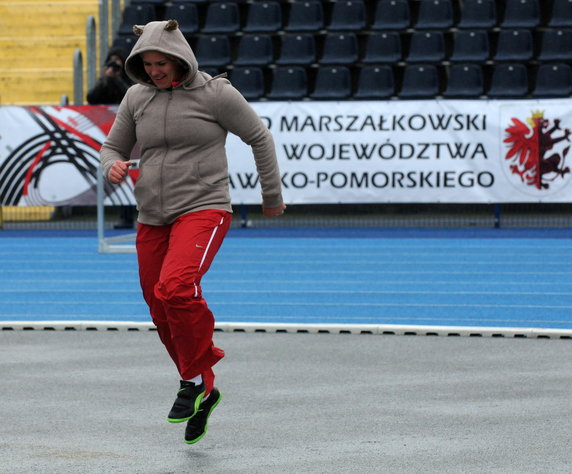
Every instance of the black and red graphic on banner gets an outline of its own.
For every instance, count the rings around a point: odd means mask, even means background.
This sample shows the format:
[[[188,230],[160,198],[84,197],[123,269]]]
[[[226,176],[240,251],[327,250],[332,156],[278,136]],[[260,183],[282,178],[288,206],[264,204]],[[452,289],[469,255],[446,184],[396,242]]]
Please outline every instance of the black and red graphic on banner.
[[[97,176],[100,148],[115,118],[115,106],[40,107],[31,106],[27,107],[1,107],[2,124],[0,128],[0,195],[2,206],[32,206],[95,205]],[[133,204],[133,182],[128,182],[121,186],[105,186],[108,204]]]

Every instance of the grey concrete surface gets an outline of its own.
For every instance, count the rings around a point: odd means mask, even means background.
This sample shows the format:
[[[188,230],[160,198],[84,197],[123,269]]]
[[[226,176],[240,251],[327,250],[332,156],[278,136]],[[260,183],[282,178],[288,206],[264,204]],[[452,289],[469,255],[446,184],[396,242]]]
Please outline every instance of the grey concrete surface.
[[[453,473],[572,473],[572,344],[571,340],[323,334],[216,333],[216,342],[227,353],[216,369],[223,400],[211,416],[208,434],[196,446],[183,444],[184,424],[170,424],[165,420],[178,386],[178,377],[155,332],[101,331],[4,331],[0,333],[0,473]]]

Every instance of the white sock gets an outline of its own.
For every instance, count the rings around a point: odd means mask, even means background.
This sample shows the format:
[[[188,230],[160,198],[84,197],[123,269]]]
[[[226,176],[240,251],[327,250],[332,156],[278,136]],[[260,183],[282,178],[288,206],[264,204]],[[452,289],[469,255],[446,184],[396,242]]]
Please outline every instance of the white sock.
[[[200,375],[197,376],[189,380],[184,380],[190,382],[191,382],[195,385],[200,385],[202,382],[202,376]]]
[[[200,402],[203,403],[201,402],[207,400],[210,395],[210,392],[209,394],[204,397],[203,397],[202,401]]]

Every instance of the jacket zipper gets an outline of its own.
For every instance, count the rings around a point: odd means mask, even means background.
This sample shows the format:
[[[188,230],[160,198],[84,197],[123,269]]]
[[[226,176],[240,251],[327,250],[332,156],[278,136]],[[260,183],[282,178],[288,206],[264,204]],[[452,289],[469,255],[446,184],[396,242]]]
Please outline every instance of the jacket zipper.
[[[164,148],[165,146],[164,156],[161,165],[161,187],[160,200],[161,216],[165,217],[166,213],[164,205],[165,182],[164,181],[164,167],[169,147],[167,140],[167,118],[168,112],[172,98],[172,89],[167,92],[168,95],[163,118],[163,126]]]

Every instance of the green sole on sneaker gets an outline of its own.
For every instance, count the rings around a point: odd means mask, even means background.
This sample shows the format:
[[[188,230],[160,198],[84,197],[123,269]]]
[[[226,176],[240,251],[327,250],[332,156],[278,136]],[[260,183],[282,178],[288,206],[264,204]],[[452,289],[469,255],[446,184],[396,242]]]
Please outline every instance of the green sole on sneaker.
[[[209,409],[207,413],[206,414],[205,421],[205,425],[202,431],[199,435],[192,439],[186,439],[185,437],[185,443],[188,444],[194,444],[201,440],[205,435],[206,434],[208,429],[208,425],[207,421],[215,407],[219,404],[222,398],[222,396],[218,390],[217,391],[218,398],[217,399]]]
[[[176,418],[168,417],[167,420],[171,423],[181,423],[189,420],[195,416],[198,413],[201,402],[204,396],[205,392],[202,392],[196,399],[194,405],[194,411],[192,415],[186,417],[180,418]]]

